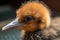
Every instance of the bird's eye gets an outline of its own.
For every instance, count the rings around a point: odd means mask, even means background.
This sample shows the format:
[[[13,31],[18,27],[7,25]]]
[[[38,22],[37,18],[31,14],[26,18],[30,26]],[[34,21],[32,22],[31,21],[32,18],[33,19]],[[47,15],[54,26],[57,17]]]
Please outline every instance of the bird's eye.
[[[24,21],[27,22],[35,19],[34,18],[33,16],[28,16],[26,17],[25,17]]]

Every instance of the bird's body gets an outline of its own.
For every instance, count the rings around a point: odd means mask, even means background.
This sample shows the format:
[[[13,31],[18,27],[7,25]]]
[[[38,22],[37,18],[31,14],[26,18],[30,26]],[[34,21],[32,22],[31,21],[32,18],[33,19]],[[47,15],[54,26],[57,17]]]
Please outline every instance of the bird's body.
[[[23,32],[24,36],[23,34],[23,40],[57,40],[55,39],[59,37],[58,31],[59,33],[60,29],[57,29],[60,27],[56,27],[50,26],[50,12],[46,5],[42,3],[38,2],[31,1],[33,2],[29,2],[22,6],[20,6],[22,7],[18,9],[16,13],[17,13],[16,19],[12,22],[6,26],[2,28],[4,29],[1,30],[9,29],[7,28],[15,27],[20,30],[24,30],[24,34]]]
[[[60,27],[59,27],[52,26],[48,28],[43,30],[38,30],[31,32],[26,32],[26,36],[25,34],[23,39],[26,40],[60,40]]]

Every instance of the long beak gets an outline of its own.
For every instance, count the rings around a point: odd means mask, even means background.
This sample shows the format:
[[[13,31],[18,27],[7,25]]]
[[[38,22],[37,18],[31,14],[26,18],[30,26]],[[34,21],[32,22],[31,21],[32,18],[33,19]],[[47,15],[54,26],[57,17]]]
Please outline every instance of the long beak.
[[[14,27],[23,26],[23,24],[18,21],[18,18],[15,19],[15,20],[3,27],[2,30],[4,30]]]

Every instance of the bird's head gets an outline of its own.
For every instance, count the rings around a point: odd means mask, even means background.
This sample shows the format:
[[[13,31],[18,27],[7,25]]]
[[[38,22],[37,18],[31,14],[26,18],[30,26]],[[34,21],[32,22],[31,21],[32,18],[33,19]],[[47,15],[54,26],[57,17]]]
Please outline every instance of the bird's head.
[[[20,30],[32,31],[35,30],[39,29],[48,28],[50,24],[50,12],[46,5],[42,3],[36,2],[29,2],[27,3],[20,8],[16,11],[17,15],[15,20],[10,23],[2,28],[2,30],[3,30],[14,27]]]

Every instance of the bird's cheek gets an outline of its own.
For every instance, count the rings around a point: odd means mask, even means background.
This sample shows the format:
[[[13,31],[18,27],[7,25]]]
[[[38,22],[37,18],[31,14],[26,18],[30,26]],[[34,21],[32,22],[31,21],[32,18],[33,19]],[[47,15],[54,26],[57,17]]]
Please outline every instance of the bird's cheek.
[[[23,30],[24,27],[23,26],[14,27],[18,30]]]
[[[41,29],[45,28],[45,24],[39,24],[39,29]]]
[[[32,25],[25,25],[27,26],[19,27],[14,27],[19,30],[31,31],[36,30],[38,28],[36,26]]]
[[[24,27],[24,30],[28,31],[32,31],[36,29],[36,27],[32,26],[28,26]]]

